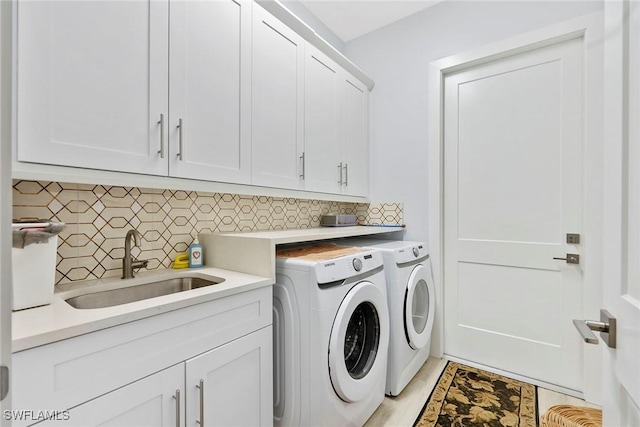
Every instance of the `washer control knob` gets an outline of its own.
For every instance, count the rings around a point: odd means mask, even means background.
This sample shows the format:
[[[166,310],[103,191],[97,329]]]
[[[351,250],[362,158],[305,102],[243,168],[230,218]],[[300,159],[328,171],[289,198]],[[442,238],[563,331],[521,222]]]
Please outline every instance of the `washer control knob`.
[[[358,258],[354,258],[352,264],[353,262],[353,266],[356,271],[360,271],[362,268],[363,267],[362,260]]]
[[[419,251],[417,247],[413,247],[413,253],[415,257],[418,257],[419,255]]]

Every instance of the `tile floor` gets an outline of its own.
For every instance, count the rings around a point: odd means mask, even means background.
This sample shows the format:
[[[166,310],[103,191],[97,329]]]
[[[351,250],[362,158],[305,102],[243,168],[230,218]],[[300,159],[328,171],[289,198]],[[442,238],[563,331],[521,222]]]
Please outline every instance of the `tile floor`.
[[[367,422],[366,427],[392,426],[405,427],[411,427],[421,410],[426,400],[435,386],[445,366],[447,361],[443,359],[429,358],[425,364],[399,396],[393,397],[386,397],[381,405]],[[559,404],[568,404],[597,407],[582,400],[567,395],[538,387],[538,411],[541,415],[551,406]]]

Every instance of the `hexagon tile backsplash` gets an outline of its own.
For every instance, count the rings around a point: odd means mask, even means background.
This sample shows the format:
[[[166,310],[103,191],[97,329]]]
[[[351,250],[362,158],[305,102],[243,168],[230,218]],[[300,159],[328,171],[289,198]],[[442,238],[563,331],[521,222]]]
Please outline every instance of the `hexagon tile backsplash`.
[[[116,276],[121,273],[121,259],[124,255],[124,237],[128,229],[135,228],[143,235],[142,248],[133,248],[132,253],[136,258],[150,260],[148,269],[168,268],[177,253],[185,252],[196,234],[203,231],[222,232],[306,228],[319,227],[321,215],[329,213],[356,214],[360,223],[373,224],[403,224],[403,208],[401,203],[369,204],[343,203],[301,199],[168,190],[16,180],[13,184],[13,219],[50,219],[67,223],[67,227],[60,235],[58,246],[56,284]]]

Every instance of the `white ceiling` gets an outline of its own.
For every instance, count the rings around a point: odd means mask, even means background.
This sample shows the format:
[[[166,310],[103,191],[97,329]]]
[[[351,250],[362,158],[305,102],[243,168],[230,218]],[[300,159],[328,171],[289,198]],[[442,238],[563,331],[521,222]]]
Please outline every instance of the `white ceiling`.
[[[305,7],[340,38],[343,42],[347,42],[367,33],[425,9],[437,3],[442,0],[431,1],[427,0],[299,0]]]

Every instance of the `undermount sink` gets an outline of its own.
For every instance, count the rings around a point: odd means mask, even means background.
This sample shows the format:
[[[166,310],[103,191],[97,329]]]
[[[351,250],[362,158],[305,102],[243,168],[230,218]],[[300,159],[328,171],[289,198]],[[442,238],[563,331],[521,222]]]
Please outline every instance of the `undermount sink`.
[[[110,290],[91,293],[81,295],[67,299],[66,302],[76,309],[88,309],[105,308],[171,294],[214,285],[223,282],[223,279],[215,280],[210,280],[194,277],[182,277],[152,282],[139,285]]]

